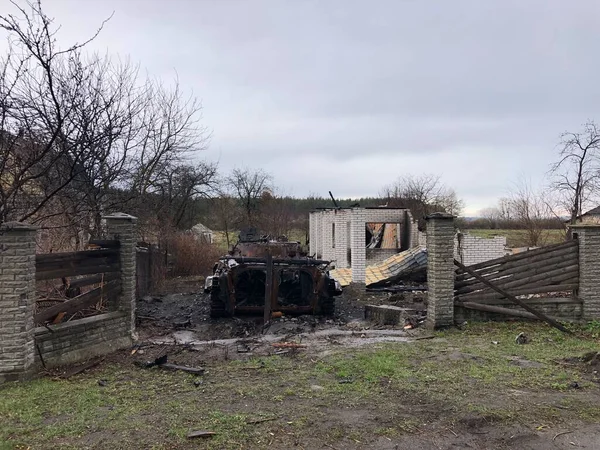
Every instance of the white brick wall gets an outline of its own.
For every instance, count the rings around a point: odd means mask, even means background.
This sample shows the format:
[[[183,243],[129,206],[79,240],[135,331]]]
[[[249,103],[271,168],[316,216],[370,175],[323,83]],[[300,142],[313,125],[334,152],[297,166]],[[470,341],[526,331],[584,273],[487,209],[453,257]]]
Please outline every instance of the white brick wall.
[[[417,230],[417,245],[421,247],[426,247],[426,233],[421,231],[418,231],[418,228]],[[415,223],[415,227],[416,229],[416,225]]]
[[[315,217],[316,213],[315,212],[311,212],[310,214],[309,212],[309,255],[314,255],[316,252],[316,242],[315,244],[316,234],[315,229],[316,221]]]
[[[485,238],[477,237],[464,233],[460,240],[460,246],[458,235],[455,236],[455,248],[454,252],[455,258],[467,266],[478,263],[501,257],[507,254],[506,248],[506,237],[502,236],[496,236],[493,238]]]
[[[365,283],[366,252],[365,243],[365,223],[400,223],[401,236],[400,237],[403,248],[410,248],[418,245],[418,235],[416,231],[416,226],[409,211],[404,209],[368,208],[354,208],[350,209],[333,209],[310,212],[310,253],[315,254],[320,258],[333,261],[336,267],[348,268],[348,253],[350,249],[353,282]],[[378,261],[384,259],[382,254],[372,255]],[[332,224],[335,224],[335,243],[333,233]]]
[[[351,217],[350,216],[350,210],[336,210],[335,215],[336,232],[335,235],[335,258],[336,263],[335,266],[341,268],[349,268],[348,259],[348,252],[350,249],[350,238],[349,234]]]
[[[335,249],[333,239],[333,226],[335,223],[335,210],[327,210],[322,213],[321,229],[322,237],[322,259],[328,260],[330,261],[335,260],[336,256],[335,253]]]
[[[388,258],[395,255],[395,254],[399,253],[400,249],[386,249],[376,248],[374,249],[366,249],[366,265],[369,266],[382,262]]]

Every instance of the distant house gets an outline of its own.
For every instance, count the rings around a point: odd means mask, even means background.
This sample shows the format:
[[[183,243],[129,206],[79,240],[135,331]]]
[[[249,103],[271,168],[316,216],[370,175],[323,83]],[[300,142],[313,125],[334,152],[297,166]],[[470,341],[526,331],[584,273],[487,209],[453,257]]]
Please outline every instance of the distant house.
[[[577,218],[577,222],[579,223],[583,223],[600,224],[600,206],[598,206],[584,213]]]
[[[213,243],[213,231],[204,225],[199,223],[195,225],[190,229],[192,234],[196,236],[198,240],[211,244]]]

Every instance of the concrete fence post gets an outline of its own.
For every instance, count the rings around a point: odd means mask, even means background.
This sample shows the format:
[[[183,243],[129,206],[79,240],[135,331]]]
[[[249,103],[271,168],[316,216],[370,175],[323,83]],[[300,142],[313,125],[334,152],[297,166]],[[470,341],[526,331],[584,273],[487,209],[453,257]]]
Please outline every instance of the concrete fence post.
[[[428,296],[427,324],[430,329],[454,325],[454,275],[455,271],[454,262],[454,219],[452,215],[441,213],[435,213],[426,217],[427,225],[426,236],[428,257],[427,270]]]
[[[35,350],[33,317],[35,300],[35,265],[36,243],[36,228],[30,225],[17,222],[8,222],[0,225],[0,382],[21,380],[29,378],[33,374]]]
[[[130,325],[130,330],[132,337],[135,332],[136,287],[136,255],[137,233],[137,218],[127,214],[121,213],[105,216],[108,238],[120,241],[120,255],[122,292],[113,309],[125,312],[128,316]]]
[[[579,224],[571,226],[574,238],[578,239],[579,247],[579,297],[583,304],[583,311],[582,318],[585,320],[596,320],[600,319],[600,224]]]

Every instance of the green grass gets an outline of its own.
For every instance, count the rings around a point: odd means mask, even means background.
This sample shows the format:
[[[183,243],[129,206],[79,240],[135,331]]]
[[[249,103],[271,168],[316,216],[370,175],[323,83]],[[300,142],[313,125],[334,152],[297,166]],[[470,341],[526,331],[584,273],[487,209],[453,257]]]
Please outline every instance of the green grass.
[[[477,237],[488,238],[492,238],[495,236],[505,236],[507,240],[507,247],[523,247],[528,246],[527,238],[525,230],[518,230],[500,229],[496,230],[486,229],[470,229],[465,231],[465,232]],[[542,237],[542,241],[543,245],[548,245],[563,242],[565,238],[564,230],[544,230]]]
[[[436,333],[436,339],[408,343],[380,344],[369,348],[339,349],[327,354],[299,354],[293,357],[265,357],[239,361],[209,363],[201,386],[194,386],[196,377],[182,373],[140,369],[132,365],[126,352],[120,362],[107,363],[95,371],[65,380],[42,378],[31,382],[7,384],[0,389],[0,448],[105,448],[249,448],[291,448],[297,440],[305,442],[315,439],[342,448],[349,428],[353,430],[352,438],[365,443],[379,435],[391,438],[423,428],[423,424],[434,423],[440,426],[454,426],[467,414],[484,417],[487,422],[546,424],[581,420],[591,422],[600,420],[599,387],[577,367],[560,364],[562,359],[598,350],[598,323],[574,328],[577,333],[571,337],[542,324],[516,323],[478,324]],[[340,416],[343,411],[359,411],[359,417],[377,415],[382,421],[375,423],[353,422]],[[185,437],[190,430],[216,431],[214,438],[190,441]],[[513,358],[541,363],[542,368],[522,368],[510,362]],[[520,332],[525,332],[532,341],[528,345],[517,345],[513,338]],[[574,380],[582,387],[576,390],[569,387]],[[99,387],[98,379],[107,380],[107,386]],[[275,419],[256,423],[249,423],[263,418]]]

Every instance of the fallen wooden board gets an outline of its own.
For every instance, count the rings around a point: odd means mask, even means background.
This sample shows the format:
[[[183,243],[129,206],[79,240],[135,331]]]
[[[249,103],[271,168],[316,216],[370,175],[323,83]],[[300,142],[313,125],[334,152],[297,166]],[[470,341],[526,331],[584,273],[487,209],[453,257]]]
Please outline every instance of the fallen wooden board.
[[[276,420],[277,418],[275,415],[274,417],[270,417],[260,418],[248,420],[245,422],[248,424],[257,424],[269,421]]]
[[[521,311],[508,308],[489,305],[473,302],[461,302],[456,304],[456,306],[461,306],[468,309],[478,310],[488,312],[503,314],[510,316],[529,319],[536,320],[540,320],[540,318],[533,314],[525,311]]]
[[[211,437],[217,434],[217,433],[210,431],[199,430],[197,431],[193,431],[188,433],[187,438],[189,439],[202,437],[203,438]]]
[[[198,368],[178,365],[170,363],[165,363],[158,365],[158,367],[163,369],[177,371],[182,371],[193,374],[197,375],[201,375],[205,372],[205,368]]]
[[[100,364],[105,358],[100,358],[87,362],[80,366],[73,367],[66,371],[62,376],[58,376],[63,379],[67,379],[75,375],[79,374],[96,366]]]
[[[550,324],[552,326],[568,334],[572,334],[573,333],[558,322],[532,307],[503,289],[497,286],[486,279],[470,268],[464,265],[455,259],[454,264],[462,270],[470,274],[487,286],[498,292],[503,296],[522,307],[527,311]]]
[[[273,343],[272,346],[276,348],[306,348],[307,346],[306,344],[302,344],[285,342],[286,343]]]
[[[43,323],[55,318],[58,314],[63,312],[67,314],[70,314],[91,306],[97,303],[103,298],[113,298],[121,291],[121,284],[120,280],[114,280],[90,291],[48,308],[42,310],[34,316],[34,323]]]

